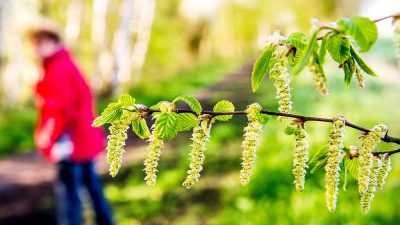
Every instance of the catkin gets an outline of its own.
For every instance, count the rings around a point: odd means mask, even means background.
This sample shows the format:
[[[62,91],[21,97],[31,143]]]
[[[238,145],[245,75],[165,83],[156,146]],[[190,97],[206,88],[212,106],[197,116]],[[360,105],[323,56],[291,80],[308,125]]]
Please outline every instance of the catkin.
[[[145,166],[144,170],[146,174],[145,179],[147,185],[151,187],[155,185],[157,177],[157,172],[158,172],[157,168],[161,153],[161,150],[164,146],[163,140],[156,137],[153,130],[148,140],[149,144],[147,148],[146,149],[146,157],[144,161]]]
[[[327,207],[329,211],[333,212],[336,208],[337,197],[339,189],[338,188],[339,184],[340,168],[340,163],[344,157],[343,148],[343,139],[345,132],[344,133],[345,120],[343,116],[339,115],[333,119],[333,128],[330,133],[329,137],[330,139],[328,145],[327,163],[325,167],[326,174],[325,179],[325,187],[326,191],[325,194]]]
[[[358,84],[360,87],[364,87],[365,85],[365,78],[364,74],[357,65],[355,68],[355,73],[358,83]]]
[[[194,128],[192,136],[193,143],[191,145],[191,151],[189,155],[190,164],[189,165],[189,169],[187,173],[187,176],[183,184],[187,189],[191,188],[194,184],[198,182],[200,175],[200,173],[203,169],[203,165],[205,158],[204,152],[206,151],[206,143],[210,140],[210,136],[211,124],[208,120],[203,120],[199,126]]]
[[[373,157],[373,165],[371,169],[369,185],[368,186],[367,191],[362,194],[361,195],[360,203],[361,205],[361,210],[365,215],[369,210],[372,202],[374,198],[374,193],[376,192],[377,188],[379,172],[380,172],[382,165],[382,161],[376,157]]]
[[[293,154],[294,156],[293,167],[292,172],[295,178],[294,183],[297,191],[304,191],[304,185],[305,181],[306,169],[308,168],[307,163],[309,159],[309,145],[306,140],[307,134],[305,129],[301,126],[297,127],[299,128],[297,132],[295,132],[295,146]]]
[[[276,61],[272,67],[270,71],[270,76],[276,89],[276,97],[278,100],[278,106],[279,104],[278,111],[285,113],[292,113],[292,99],[290,87],[290,79],[287,62],[286,56],[287,46],[277,46],[274,54],[274,58],[276,58]],[[284,122],[288,118],[279,116],[276,119],[280,122]]]
[[[249,106],[245,111],[247,113],[248,123],[244,130],[245,131],[244,135],[244,139],[241,146],[242,148],[242,168],[240,172],[240,180],[242,185],[245,186],[249,183],[252,172],[256,159],[256,152],[259,146],[262,130],[262,125],[259,120],[258,115],[262,109],[260,105],[255,103]]]
[[[359,193],[362,194],[366,192],[368,188],[370,181],[371,170],[373,161],[373,157],[372,152],[380,141],[381,138],[387,133],[388,129],[385,125],[379,124],[374,127],[370,132],[364,135],[360,138],[362,143],[361,142],[361,147],[359,151],[359,160],[358,175],[358,179]]]
[[[384,185],[388,175],[391,170],[391,161],[390,157],[384,156],[382,156],[382,165],[379,172],[377,180],[377,187],[378,189],[382,189]]]
[[[312,76],[312,78],[315,84],[316,89],[320,94],[325,96],[328,95],[329,95],[329,93],[326,82],[321,70],[317,65],[312,64],[310,65],[309,66],[309,70]]]
[[[118,121],[113,122],[109,128],[110,134],[107,138],[108,139],[106,151],[108,152],[106,158],[110,166],[109,171],[111,176],[114,177],[116,176],[121,166],[123,153],[125,152],[124,150],[125,142],[127,138],[127,131],[129,127],[131,120],[132,112],[124,111],[121,117]]]

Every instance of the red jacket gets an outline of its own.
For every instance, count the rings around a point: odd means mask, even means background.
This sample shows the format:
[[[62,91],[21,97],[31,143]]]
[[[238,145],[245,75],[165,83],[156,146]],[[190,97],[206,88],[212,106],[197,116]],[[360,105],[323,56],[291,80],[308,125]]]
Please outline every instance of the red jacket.
[[[35,142],[39,150],[51,161],[53,161],[51,157],[52,146],[62,134],[66,133],[70,134],[71,139],[73,146],[73,150],[69,160],[77,162],[90,161],[104,149],[105,140],[103,131],[99,128],[93,128],[91,125],[94,119],[93,100],[91,90],[78,69],[65,49],[61,49],[44,61],[44,75],[43,79],[39,81],[36,87],[36,100],[39,111],[39,116],[37,126],[35,130]],[[49,135],[50,143],[46,146],[40,146],[38,139],[40,134],[43,130],[50,118],[55,122],[52,130]]]

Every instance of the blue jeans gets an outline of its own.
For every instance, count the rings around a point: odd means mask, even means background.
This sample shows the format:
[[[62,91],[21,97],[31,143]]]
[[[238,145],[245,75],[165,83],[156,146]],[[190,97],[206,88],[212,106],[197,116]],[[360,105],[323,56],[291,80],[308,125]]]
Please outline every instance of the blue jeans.
[[[63,161],[58,164],[59,180],[58,190],[57,190],[59,210],[59,220],[60,224],[71,225],[82,225],[82,208],[79,194],[82,187],[86,189],[91,199],[92,205],[96,215],[96,223],[99,225],[113,225],[111,210],[104,196],[101,182],[94,170],[94,164],[91,160],[90,162],[78,163],[66,161]]]

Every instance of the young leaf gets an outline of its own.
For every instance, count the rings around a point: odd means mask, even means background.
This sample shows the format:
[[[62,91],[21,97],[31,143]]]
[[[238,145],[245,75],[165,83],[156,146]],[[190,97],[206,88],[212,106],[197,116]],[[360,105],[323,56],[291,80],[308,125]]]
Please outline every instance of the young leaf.
[[[378,36],[378,33],[376,25],[373,21],[368,18],[362,17],[355,17],[353,18],[345,18],[338,21],[338,26],[355,40],[357,44],[360,48],[360,51],[363,52],[368,51],[376,41]]]
[[[200,120],[194,115],[191,113],[180,113],[179,115],[178,113],[178,118],[177,127],[178,131],[187,131],[192,130],[192,129],[200,124]]]
[[[299,131],[299,128],[297,127],[291,126],[287,126],[284,131],[285,134],[288,135],[292,135]]]
[[[350,52],[352,56],[357,63],[360,68],[366,73],[372,76],[378,77],[377,76],[377,75],[363,60],[357,53],[353,47],[354,46],[350,46]]]
[[[150,132],[145,119],[141,118],[143,119],[136,119],[132,120],[132,129],[138,137],[142,139],[149,138],[150,134]]]
[[[351,58],[345,62],[343,66],[344,76],[345,74],[344,81],[346,88],[349,88],[351,84],[351,83],[355,70],[354,60]]]
[[[314,31],[316,32],[313,32],[309,39],[304,51],[302,55],[300,60],[293,69],[292,72],[293,75],[298,75],[307,63],[312,54],[312,53],[315,49],[317,45],[317,37],[318,31]]]
[[[160,113],[156,119],[154,126],[155,136],[163,140],[170,140],[175,137],[178,131],[177,125],[178,121],[178,117],[177,113],[173,112],[162,112],[164,113]]]
[[[190,108],[198,115],[200,115],[202,110],[202,109],[201,105],[197,99],[191,96],[180,96],[176,98],[175,98],[173,102],[174,103],[179,102],[177,101],[182,101],[189,105]]]
[[[122,114],[121,104],[119,103],[110,103],[103,111],[101,114],[102,115],[98,117],[93,121],[92,126],[97,127],[99,127],[107,123],[110,123],[120,118]]]
[[[350,56],[350,43],[348,39],[342,35],[340,34],[333,34],[328,36],[327,43],[327,49],[331,56],[333,60],[340,64],[343,64]]]
[[[259,120],[260,123],[262,124],[266,124],[269,120],[269,119],[272,117],[266,114],[259,113],[257,116]]]
[[[341,163],[341,165],[344,169],[343,170],[343,185],[342,187],[343,191],[347,191],[347,187],[348,173],[348,169],[345,163]]]
[[[353,158],[351,159],[347,157],[344,158],[344,163],[348,171],[348,172],[353,178],[358,179],[358,158]]]
[[[119,103],[123,106],[131,106],[135,104],[135,98],[134,98],[128,94],[124,94],[120,95],[120,96],[118,100],[118,104]]]
[[[256,61],[253,67],[251,81],[252,79],[252,89],[254,93],[259,87],[259,86],[269,71],[270,67],[270,61],[274,51],[275,51],[275,46],[271,45],[268,45],[262,54]]]
[[[327,50],[327,37],[325,36],[323,36],[320,46],[318,54],[318,62],[319,60],[320,64],[324,64],[325,62],[325,58]]]
[[[288,37],[287,44],[292,46],[296,48],[296,50],[303,50],[305,47],[304,41],[306,40],[306,35],[304,33],[300,32],[294,32]]]
[[[310,173],[314,174],[315,173],[322,169],[326,165],[327,159],[328,145],[323,145],[322,147],[318,149],[316,153],[312,158],[309,163],[311,169]]]
[[[233,103],[230,102],[225,100],[221,100],[223,101],[220,101],[214,106],[213,111],[216,112],[233,112],[235,109]],[[220,115],[215,117],[214,116],[215,120],[223,121],[227,121],[231,119],[232,117],[232,115]]]

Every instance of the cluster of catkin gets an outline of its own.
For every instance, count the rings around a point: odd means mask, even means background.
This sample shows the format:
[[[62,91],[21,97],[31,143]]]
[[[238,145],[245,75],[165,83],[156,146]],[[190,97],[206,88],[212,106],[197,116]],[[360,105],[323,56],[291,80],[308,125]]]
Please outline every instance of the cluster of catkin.
[[[358,178],[359,192],[361,196],[361,209],[363,213],[367,213],[374,198],[374,194],[378,187],[380,189],[382,188],[390,169],[390,159],[386,156],[381,157],[373,156],[372,152],[381,140],[387,133],[388,129],[385,125],[379,124],[374,127],[371,132],[366,134],[361,137],[361,147],[359,151],[359,159]]]
[[[190,164],[189,165],[189,169],[187,173],[187,176],[183,184],[187,189],[191,188],[194,184],[198,182],[200,175],[200,173],[203,169],[203,165],[205,158],[204,152],[206,151],[206,144],[210,139],[210,133],[212,122],[207,119],[203,119],[200,124],[200,126],[195,127],[193,130],[192,138],[193,143],[191,145],[191,151],[189,155]]]
[[[240,172],[240,180],[242,185],[245,186],[249,183],[252,172],[256,159],[256,152],[259,146],[261,137],[262,129],[262,124],[258,116],[262,109],[260,105],[255,103],[248,106],[248,108],[244,111],[247,113],[248,123],[244,130],[244,139],[241,146],[242,148],[242,168]]]
[[[306,170],[308,167],[307,163],[309,159],[309,145],[306,139],[308,135],[305,129],[304,124],[305,123],[298,123],[294,124],[296,130],[294,134],[295,138],[295,144],[293,154],[293,167],[292,172],[294,176],[294,182],[296,190],[300,191],[304,191],[304,187],[305,181]]]
[[[325,96],[330,94],[327,86],[327,82],[325,76],[324,76],[322,67],[316,61],[315,57],[313,57],[313,60],[310,60],[308,67],[310,73],[311,73],[316,89],[320,94]]]
[[[353,145],[349,153],[352,156],[358,156],[359,167],[358,168],[358,177],[357,177],[360,196],[361,211],[366,214],[369,210],[374,197],[374,194],[377,189],[381,190],[391,168],[389,155],[374,156],[372,152],[387,132],[388,128],[384,125],[380,124],[374,127],[371,131],[361,137],[361,147],[358,151]],[[325,180],[325,190],[326,204],[329,211],[334,211],[336,207],[337,198],[339,190],[340,172],[340,165],[345,155],[343,143],[345,120],[342,116],[339,115],[333,119],[333,128],[330,133],[328,146],[327,161],[325,168],[326,173]]]
[[[276,89],[276,97],[278,100],[279,107],[278,110],[284,113],[292,113],[292,99],[290,87],[290,78],[288,69],[288,65],[287,54],[289,49],[287,45],[286,45],[281,42],[287,39],[279,34],[279,32],[276,32],[272,35],[271,35],[267,41],[267,45],[274,46],[275,50],[272,56],[274,62],[271,69],[269,73],[274,85]],[[285,117],[278,116],[277,120],[281,122],[287,121]]]
[[[333,128],[330,132],[329,137],[327,161],[325,168],[326,173],[325,180],[325,192],[326,204],[329,211],[334,211],[336,208],[337,197],[339,189],[338,189],[340,178],[340,164],[344,156],[343,149],[343,138],[345,134],[344,128],[345,126],[345,120],[343,116],[339,115],[333,119]]]
[[[110,166],[109,171],[111,176],[114,177],[116,176],[121,166],[122,158],[124,151],[125,142],[127,138],[127,131],[130,125],[132,118],[132,113],[128,111],[124,111],[120,119],[112,123],[109,128],[110,134],[107,138],[108,140],[106,149],[107,153],[106,158]]]

